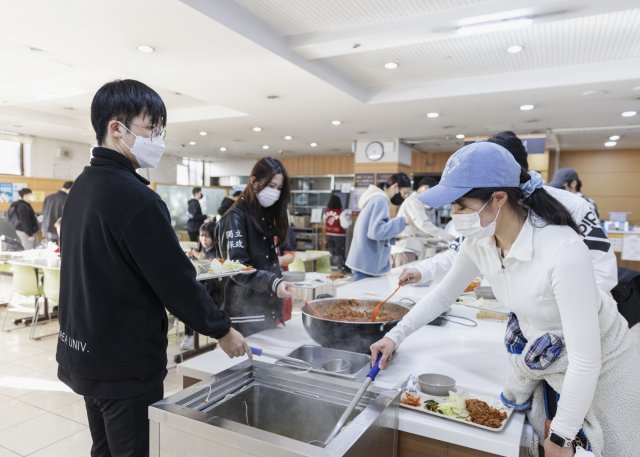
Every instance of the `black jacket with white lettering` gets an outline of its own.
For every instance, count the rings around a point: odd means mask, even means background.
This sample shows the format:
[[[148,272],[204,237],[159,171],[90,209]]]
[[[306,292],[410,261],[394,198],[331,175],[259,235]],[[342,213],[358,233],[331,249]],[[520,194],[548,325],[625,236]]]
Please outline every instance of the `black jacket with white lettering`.
[[[228,316],[216,306],[203,285],[196,281],[196,272],[182,250],[172,226],[166,205],[156,193],[147,187],[148,181],[141,177],[126,158],[112,149],[94,148],[91,163],[75,181],[66,201],[61,232],[61,284],[59,309],[60,331],[56,358],[60,366],[61,378],[80,394],[89,395],[86,380],[99,381],[101,395],[105,395],[104,383],[150,378],[165,374],[167,360],[166,352],[168,319],[165,308],[199,333],[218,338],[228,333],[231,325]]]
[[[248,213],[249,209],[241,199],[237,205],[227,212],[216,226],[215,235],[221,257],[241,262],[246,265],[251,265],[257,269],[256,273],[236,275],[223,281],[224,298],[223,309],[229,314],[233,326],[245,336],[266,329],[275,327],[276,323],[282,320],[283,301],[276,296],[276,288],[282,280],[278,256],[275,245],[275,232],[273,222],[266,219],[263,214],[255,215],[261,224],[251,224]]]

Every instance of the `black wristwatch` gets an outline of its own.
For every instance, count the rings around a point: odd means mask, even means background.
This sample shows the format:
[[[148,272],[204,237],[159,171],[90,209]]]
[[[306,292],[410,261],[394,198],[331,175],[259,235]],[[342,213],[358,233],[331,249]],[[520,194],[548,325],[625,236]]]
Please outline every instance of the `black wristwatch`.
[[[566,448],[571,447],[573,444],[573,440],[570,440],[563,437],[559,435],[552,431],[551,432],[549,438],[551,442],[561,447]]]

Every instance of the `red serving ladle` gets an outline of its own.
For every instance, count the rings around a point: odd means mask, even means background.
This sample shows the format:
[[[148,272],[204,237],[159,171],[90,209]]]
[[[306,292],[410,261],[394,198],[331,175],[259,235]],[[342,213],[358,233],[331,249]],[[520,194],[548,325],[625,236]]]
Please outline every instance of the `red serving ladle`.
[[[399,284],[398,285],[392,293],[385,299],[377,304],[374,309],[372,315],[372,320],[374,323],[377,319],[379,312],[382,307],[392,296],[396,294],[396,293],[402,286],[403,285]]]

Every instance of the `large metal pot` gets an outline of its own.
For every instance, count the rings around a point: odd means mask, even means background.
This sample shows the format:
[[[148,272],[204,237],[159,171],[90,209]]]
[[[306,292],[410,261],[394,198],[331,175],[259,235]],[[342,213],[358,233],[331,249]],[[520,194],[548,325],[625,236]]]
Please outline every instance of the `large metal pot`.
[[[390,302],[385,303],[381,312],[392,314],[395,318],[391,320],[371,322],[359,322],[340,320],[334,320],[324,317],[329,309],[336,305],[353,309],[358,311],[365,310],[371,313],[378,302],[377,300],[362,300],[338,298],[332,298],[312,301],[313,309],[306,304],[302,307],[302,318],[305,329],[311,338],[319,344],[326,347],[364,353],[369,353],[369,346],[381,338],[400,321],[402,317],[409,311],[408,307],[398,303]]]

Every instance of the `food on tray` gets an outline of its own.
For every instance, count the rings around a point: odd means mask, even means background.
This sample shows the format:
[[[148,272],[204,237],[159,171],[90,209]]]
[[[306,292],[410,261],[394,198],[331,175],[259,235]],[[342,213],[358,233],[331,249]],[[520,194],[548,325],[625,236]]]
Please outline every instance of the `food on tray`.
[[[344,274],[337,273],[333,273],[329,275],[328,274],[328,279],[332,281],[345,278],[347,276]]]
[[[499,428],[507,417],[506,413],[488,405],[486,402],[476,399],[468,399],[464,401],[471,421],[478,424],[493,428]]]
[[[473,292],[476,287],[480,286],[481,282],[479,280],[475,280],[470,283],[469,284],[464,291],[465,292]]]
[[[410,392],[406,391],[405,391],[401,397],[400,399],[400,403],[415,407],[419,407],[421,403],[421,397],[418,395],[411,394]]]
[[[251,271],[255,269],[255,268],[249,265],[245,265],[240,262],[228,259],[216,258],[211,260],[208,267],[208,273],[219,274],[230,272],[241,271]]]
[[[465,397],[453,391],[450,391],[448,399],[440,403],[437,410],[441,413],[446,416],[455,418],[466,419],[469,415],[468,411],[466,410]]]
[[[437,412],[437,411],[439,404],[439,403],[434,400],[432,400],[430,399],[425,402],[424,408],[428,410],[428,411]]]

